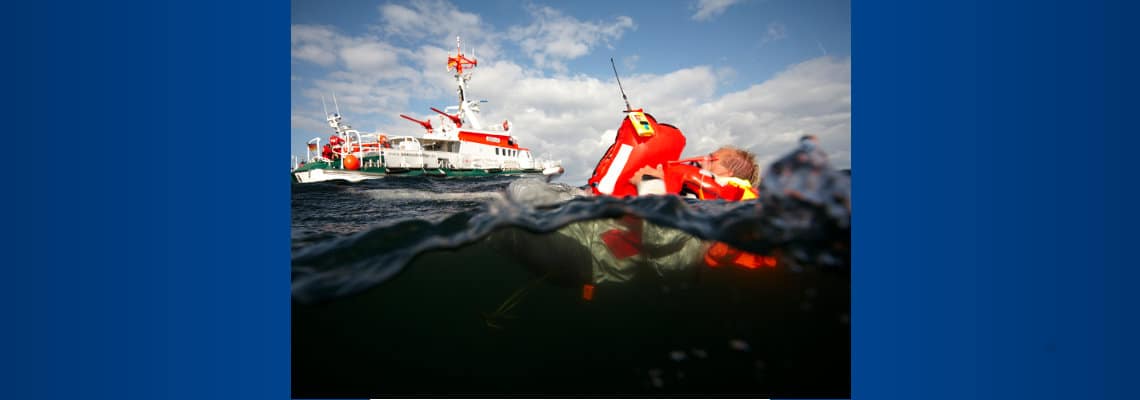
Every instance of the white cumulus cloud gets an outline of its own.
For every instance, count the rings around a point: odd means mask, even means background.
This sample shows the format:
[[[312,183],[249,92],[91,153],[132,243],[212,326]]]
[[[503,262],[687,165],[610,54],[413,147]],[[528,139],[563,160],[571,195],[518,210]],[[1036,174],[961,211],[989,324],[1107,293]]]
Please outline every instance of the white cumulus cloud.
[[[489,125],[509,119],[518,142],[538,155],[562,160],[567,171],[561,182],[583,185],[625,117],[623,101],[612,76],[593,77],[567,71],[561,63],[586,54],[619,38],[636,25],[631,18],[618,16],[609,21],[580,21],[549,7],[529,7],[532,19],[499,33],[483,23],[481,35],[463,36],[480,42],[479,64],[468,84],[470,97],[490,100],[482,106],[482,120]],[[762,166],[792,149],[801,135],[816,134],[836,167],[850,167],[851,113],[850,58],[824,56],[790,65],[769,79],[729,92],[723,90],[730,79],[736,84],[745,78],[726,66],[694,65],[663,73],[630,73],[621,77],[633,108],[643,108],[661,122],[678,126],[687,138],[684,156],[706,154],[723,145],[735,145],[756,153]],[[440,0],[419,0],[407,6],[386,4],[380,7],[380,23],[369,32],[354,36],[343,35],[325,26],[293,25],[293,61],[311,63],[327,70],[324,74],[294,82],[292,123],[294,148],[315,135],[328,136],[319,100],[334,93],[347,122],[364,132],[382,131],[390,135],[420,135],[420,128],[397,117],[401,112],[420,119],[438,117],[429,110],[409,107],[412,102],[427,102],[439,108],[455,104],[454,78],[444,67],[448,53],[454,52],[454,38],[446,27],[425,27],[419,15],[430,8],[458,14],[461,22],[480,23],[479,17]],[[518,44],[526,60],[544,67],[538,68],[497,55],[509,41]],[[710,10],[718,3],[721,11],[736,2],[702,2]],[[770,25],[768,32],[773,37],[785,35],[783,28]],[[630,71],[637,57],[622,59]]]
[[[379,6],[381,17],[380,29],[386,33],[409,38],[442,37],[453,37],[459,34],[473,34],[483,31],[481,18],[476,14],[460,11],[458,7],[444,0],[413,0],[407,6],[389,3]]]
[[[508,32],[508,37],[518,45],[531,58],[535,65],[541,68],[549,68],[559,72],[566,72],[564,61],[580,57],[587,54],[594,48],[600,45],[608,45],[609,41],[619,39],[626,30],[637,29],[633,19],[627,16],[618,16],[612,22],[602,21],[581,21],[550,7],[530,6],[533,22],[529,25],[512,27]]]
[[[294,25],[291,30],[291,55],[296,59],[313,63],[327,67],[332,66],[337,60],[337,55],[335,50],[342,39],[339,35],[328,27],[304,25]]]
[[[839,167],[850,167],[851,96],[850,95],[850,58],[821,57],[791,66],[771,79],[738,91],[717,95],[718,72],[710,66],[699,66],[662,74],[633,75],[625,81],[633,108],[643,108],[661,122],[678,126],[687,138],[686,155],[705,154],[725,145],[735,145],[756,153],[762,167],[793,148],[803,134],[814,134],[820,137],[822,147],[830,152],[832,163]],[[602,154],[613,141],[615,131],[622,121],[624,107],[614,81],[583,76],[563,77],[527,76],[519,65],[503,62],[475,77],[486,82],[475,95],[492,99],[483,110],[488,122],[510,118],[521,143],[542,154],[562,159],[567,171],[563,181],[573,184],[583,184]]]

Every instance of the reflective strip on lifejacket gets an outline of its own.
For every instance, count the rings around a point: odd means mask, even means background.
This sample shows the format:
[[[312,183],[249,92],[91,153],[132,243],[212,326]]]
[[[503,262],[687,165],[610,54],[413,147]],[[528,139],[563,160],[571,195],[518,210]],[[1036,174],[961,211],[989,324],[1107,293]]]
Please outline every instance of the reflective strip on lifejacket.
[[[622,144],[619,149],[618,153],[609,168],[606,174],[599,183],[598,189],[600,193],[608,194],[612,194],[619,177],[623,171],[633,149],[631,145]]]

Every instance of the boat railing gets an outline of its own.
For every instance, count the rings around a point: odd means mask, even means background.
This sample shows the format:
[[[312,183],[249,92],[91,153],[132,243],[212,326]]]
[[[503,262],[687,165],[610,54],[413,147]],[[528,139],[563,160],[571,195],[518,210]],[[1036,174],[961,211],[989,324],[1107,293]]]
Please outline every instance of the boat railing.
[[[347,130],[342,133],[345,138],[344,143],[340,145],[340,149],[334,149],[334,152],[342,159],[348,155],[353,155],[358,158],[363,158],[361,152],[361,148],[360,144],[363,143],[359,132],[355,130]],[[341,163],[340,168],[344,168],[343,163]],[[355,135],[355,141],[353,140]]]
[[[315,158],[314,155],[317,157],[323,158],[320,154],[320,137],[316,137],[306,142],[306,162],[311,162]]]

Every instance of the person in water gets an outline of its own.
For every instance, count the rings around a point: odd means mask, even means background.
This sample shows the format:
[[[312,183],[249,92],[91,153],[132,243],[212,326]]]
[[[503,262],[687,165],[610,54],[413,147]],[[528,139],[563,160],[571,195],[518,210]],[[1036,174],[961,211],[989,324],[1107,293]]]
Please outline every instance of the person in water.
[[[758,183],[760,169],[756,163],[754,154],[745,150],[732,146],[725,146],[696,161],[697,167],[711,174],[717,185],[724,187],[732,186],[741,189],[739,197],[726,199],[735,201],[740,200],[750,200],[756,198],[755,187]],[[636,172],[629,182],[638,187],[638,195],[660,195],[669,194],[664,183],[667,170],[661,165],[652,166],[645,166]]]
[[[565,285],[585,285],[589,290],[582,293],[592,293],[592,286],[630,281],[640,271],[652,271],[661,276],[684,274],[696,266],[705,265],[714,267],[734,264],[750,268],[762,265],[774,266],[773,259],[739,251],[719,242],[703,240],[681,230],[655,225],[631,216],[614,219],[599,219],[572,223],[554,232],[541,234],[518,229],[506,229],[491,235],[492,245],[507,252],[540,275]],[[753,186],[759,179],[759,168],[752,153],[738,148],[725,146],[698,161],[699,168],[712,175],[718,184],[740,186],[742,195],[734,200],[749,200],[757,198]],[[640,195],[663,195],[680,193],[667,193],[664,183],[668,168],[659,165],[640,169],[631,180]]]

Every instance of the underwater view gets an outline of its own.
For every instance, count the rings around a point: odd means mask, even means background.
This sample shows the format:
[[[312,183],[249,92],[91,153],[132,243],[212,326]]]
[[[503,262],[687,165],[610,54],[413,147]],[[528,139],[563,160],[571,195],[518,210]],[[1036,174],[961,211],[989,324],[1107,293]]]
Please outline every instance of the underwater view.
[[[468,178],[390,177],[353,183],[335,181],[293,185],[292,192],[292,370],[294,398],[369,397],[412,395],[718,395],[789,398],[845,398],[850,396],[850,172],[833,170],[810,150],[798,149],[765,168],[757,199],[734,202],[694,200],[676,196],[594,197],[580,187],[548,182],[539,175]]]

